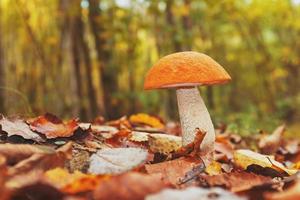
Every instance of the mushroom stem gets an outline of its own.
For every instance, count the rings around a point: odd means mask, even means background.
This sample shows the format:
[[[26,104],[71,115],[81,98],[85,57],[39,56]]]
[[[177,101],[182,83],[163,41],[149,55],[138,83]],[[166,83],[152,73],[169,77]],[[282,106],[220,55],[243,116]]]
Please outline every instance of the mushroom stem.
[[[196,132],[196,128],[206,132],[206,135],[203,140],[200,146],[201,150],[205,152],[210,152],[214,150],[215,132],[214,127],[211,120],[210,115],[200,94],[198,88],[194,87],[187,88],[180,88],[176,90],[180,120],[182,129],[183,145],[189,144],[189,143],[193,142]]]

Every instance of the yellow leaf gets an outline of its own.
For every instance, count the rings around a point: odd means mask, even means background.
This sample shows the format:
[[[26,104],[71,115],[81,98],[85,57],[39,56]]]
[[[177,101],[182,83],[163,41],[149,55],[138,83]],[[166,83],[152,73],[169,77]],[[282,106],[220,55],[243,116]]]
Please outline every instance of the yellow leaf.
[[[272,156],[260,154],[250,150],[244,149],[240,149],[242,150],[236,150],[234,153],[234,161],[236,165],[244,169],[245,169],[250,165],[254,164],[258,165],[262,167],[268,167],[280,172],[285,172],[290,175],[295,174],[297,171],[298,170],[288,169],[282,164],[275,160],[274,159]]]
[[[222,171],[221,164],[219,162],[215,161],[214,161],[209,164],[211,165],[209,165],[205,168],[205,172],[209,175],[211,176],[214,175],[218,175],[222,173]]]
[[[55,168],[57,169],[48,170],[45,174],[47,181],[48,181],[64,192],[69,194],[73,194],[90,191],[94,190],[100,183],[100,182],[109,178],[111,176],[100,176],[87,174],[77,171],[70,173],[66,170],[61,168]]]
[[[177,136],[170,135],[164,134],[150,134],[148,135],[149,147],[152,152],[166,153],[165,154],[171,153],[170,152],[178,150],[182,145],[182,138]]]
[[[66,170],[62,168],[54,168],[56,169],[48,170],[45,174],[45,175],[48,181],[49,181],[55,185],[59,188],[66,186],[66,185],[71,183],[75,180],[86,176],[88,176],[78,171],[76,171],[73,173],[72,174],[70,173]]]
[[[138,113],[140,114],[131,115],[129,119],[130,122],[135,123],[140,123],[148,125],[154,128],[164,128],[164,124],[158,119],[147,114],[143,113]]]

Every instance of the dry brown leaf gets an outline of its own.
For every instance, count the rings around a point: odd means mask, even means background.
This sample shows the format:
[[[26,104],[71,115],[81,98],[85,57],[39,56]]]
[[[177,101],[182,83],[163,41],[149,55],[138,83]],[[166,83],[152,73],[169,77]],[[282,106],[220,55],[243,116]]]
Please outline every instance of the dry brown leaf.
[[[64,166],[66,161],[71,158],[72,144],[73,143],[69,142],[55,151],[55,152],[50,154],[46,154],[36,153],[31,156],[28,158],[21,161],[9,169],[8,173],[11,175],[22,174],[20,173],[25,173],[31,170],[42,170],[44,171],[53,168],[59,167],[63,167]]]
[[[226,162],[227,161],[231,160],[233,157],[233,153],[234,149],[233,148],[228,142],[229,141],[225,142],[224,141],[222,142],[216,142],[215,145],[215,152],[214,156],[215,160],[224,161]]]
[[[84,130],[89,130],[96,135],[100,135],[107,139],[112,137],[117,133],[120,131],[115,127],[114,126],[102,125],[87,123],[79,123],[79,127],[83,129]]]
[[[95,200],[121,200],[119,199],[126,200],[143,200],[146,196],[150,194],[155,193],[169,186],[162,178],[160,174],[156,174],[150,175],[139,173],[134,172],[130,172],[116,176],[114,176],[106,180],[102,181],[98,188],[94,192],[93,196]]]
[[[268,177],[263,176],[252,173],[241,171],[242,172],[237,172],[225,173],[218,175],[211,176],[207,175],[201,175],[200,178],[200,184],[204,185],[205,186],[218,186],[223,187],[233,192],[240,192],[248,190],[254,187],[254,186],[258,186],[263,184],[270,183],[272,179]]]
[[[62,137],[68,137],[72,136],[79,126],[77,120],[71,120],[66,123],[63,122],[58,118],[54,115],[50,114],[46,114],[38,117],[34,119],[28,120],[29,125],[30,123],[30,128],[31,130],[36,131],[46,136],[48,139]]]
[[[281,145],[282,143],[282,139],[285,129],[286,126],[285,125],[281,125],[275,129],[271,135],[266,135],[262,136],[260,140],[259,139],[258,147],[261,149],[262,153],[267,154],[272,154],[276,152]]]
[[[146,168],[147,173],[151,174],[158,173],[162,174],[164,178],[170,182],[175,185],[180,183],[181,179],[185,178],[185,176],[188,172],[194,170],[192,169],[202,163],[201,162],[201,161],[195,159],[182,157],[182,158],[177,159],[160,163],[148,165],[145,165],[145,170]]]
[[[182,190],[174,189],[165,189],[156,194],[152,194],[146,197],[145,200],[197,200],[244,200],[247,198],[240,197],[232,193],[221,188],[205,188],[193,187],[189,187],[187,188]]]
[[[6,158],[4,156],[0,155],[0,198],[1,200],[5,200],[9,199],[9,192],[5,184],[7,180],[8,176],[7,178],[7,173]]]
[[[108,121],[106,124],[110,126],[113,126],[119,129],[120,130],[127,130],[132,128],[131,125],[126,116],[124,116],[119,119],[111,121]]]
[[[102,149],[100,150],[96,153],[91,156],[90,161],[89,173],[96,174],[117,174],[125,172],[131,170],[140,166],[146,162],[149,155],[147,150],[146,150],[139,148],[105,148],[107,149]]]
[[[14,164],[24,159],[29,157],[34,154],[49,154],[55,152],[54,149],[50,148],[50,147],[38,145],[20,144],[0,144],[0,154],[6,157],[7,163],[10,164]]]
[[[0,119],[1,130],[7,133],[8,137],[15,135],[23,137],[25,139],[29,139],[38,142],[44,142],[45,140],[39,134],[32,131],[29,127],[23,120],[19,119],[10,120],[4,117],[2,117],[1,121]]]
[[[299,200],[300,198],[300,183],[298,180],[296,183],[287,189],[283,191],[277,192],[266,192],[264,195],[265,199],[270,200]]]
[[[41,182],[37,182],[32,184],[23,186],[24,187],[19,188],[13,192],[11,196],[11,200],[63,200],[64,194],[60,191],[54,187],[46,183]]]
[[[105,144],[110,145],[112,147],[133,147],[142,148],[146,148],[146,147],[144,142],[137,142],[130,139],[131,135],[131,131],[129,130],[120,130],[117,134],[113,135],[114,136],[110,138],[105,140]]]

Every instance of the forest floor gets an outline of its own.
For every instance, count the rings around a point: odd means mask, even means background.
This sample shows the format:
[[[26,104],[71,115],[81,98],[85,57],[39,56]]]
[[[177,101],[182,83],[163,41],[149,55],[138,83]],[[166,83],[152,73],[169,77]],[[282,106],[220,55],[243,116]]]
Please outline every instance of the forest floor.
[[[271,133],[262,132],[245,137],[230,132],[225,125],[216,128],[216,137],[214,152],[210,154],[205,154],[198,148],[206,134],[199,129],[193,142],[185,146],[181,146],[180,126],[173,122],[164,122],[156,117],[145,114],[137,114],[111,121],[106,121],[100,117],[89,123],[85,123],[75,119],[64,121],[51,114],[47,114],[30,119],[10,118],[3,117],[0,121],[1,128],[0,143],[0,200],[63,200],[138,199],[156,200],[181,199],[209,200],[222,199],[234,200],[247,199],[300,199],[300,157],[299,140],[291,137],[291,132],[286,135],[284,125],[279,126]]]

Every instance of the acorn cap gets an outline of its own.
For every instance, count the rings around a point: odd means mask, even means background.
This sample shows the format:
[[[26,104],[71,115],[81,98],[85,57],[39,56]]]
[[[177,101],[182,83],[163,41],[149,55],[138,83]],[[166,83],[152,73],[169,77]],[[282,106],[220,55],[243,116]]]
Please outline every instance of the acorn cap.
[[[224,68],[210,57],[204,54],[196,52],[190,51],[180,52],[168,55],[160,59],[148,72],[145,79],[144,85],[144,89],[148,90],[150,89],[173,88],[187,87],[201,85],[209,85],[220,84],[225,83],[231,80],[231,78]]]

